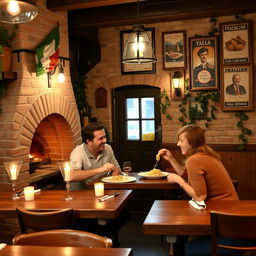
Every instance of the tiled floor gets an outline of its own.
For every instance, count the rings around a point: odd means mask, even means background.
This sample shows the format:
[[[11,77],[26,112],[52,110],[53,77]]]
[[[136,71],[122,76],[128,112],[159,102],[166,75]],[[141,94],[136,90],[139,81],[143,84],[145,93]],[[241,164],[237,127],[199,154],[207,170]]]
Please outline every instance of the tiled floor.
[[[119,239],[120,247],[125,248],[132,248],[133,252],[133,256],[169,256],[169,245],[166,241],[166,237],[147,235],[142,234],[142,225],[146,217],[146,212],[136,212],[132,211],[131,213],[130,220],[123,226],[119,232]]]

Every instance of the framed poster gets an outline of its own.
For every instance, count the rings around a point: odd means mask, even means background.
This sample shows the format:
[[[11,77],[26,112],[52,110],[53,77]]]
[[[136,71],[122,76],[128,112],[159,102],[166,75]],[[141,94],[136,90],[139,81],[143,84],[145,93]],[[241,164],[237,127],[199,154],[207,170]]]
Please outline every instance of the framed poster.
[[[185,69],[186,67],[186,31],[173,31],[171,32],[164,32],[162,33],[163,53],[163,69],[181,68]]]
[[[123,52],[125,48],[125,45],[129,35],[133,30],[125,30],[127,31],[122,31],[120,32],[121,52],[121,74],[128,74],[147,73],[155,73],[156,69],[156,64],[154,63],[139,63],[127,64],[122,62],[123,60]],[[146,28],[145,31],[146,31],[151,42],[154,53],[155,53],[155,39],[154,41],[155,36],[154,32],[154,28]]]
[[[191,91],[213,90],[217,90],[219,82],[218,65],[218,36],[212,36],[210,37],[203,37],[189,38],[190,60],[190,87]]]
[[[235,65],[237,66],[231,65],[222,67],[222,85],[221,92],[222,90],[221,99],[222,110],[227,111],[234,111],[253,110],[253,74],[252,65],[245,64],[241,65]]]
[[[224,23],[220,23],[221,46],[221,55],[222,61],[221,61],[224,65],[237,64],[252,63],[252,34],[251,29],[252,25],[251,21],[236,21],[238,22]]]

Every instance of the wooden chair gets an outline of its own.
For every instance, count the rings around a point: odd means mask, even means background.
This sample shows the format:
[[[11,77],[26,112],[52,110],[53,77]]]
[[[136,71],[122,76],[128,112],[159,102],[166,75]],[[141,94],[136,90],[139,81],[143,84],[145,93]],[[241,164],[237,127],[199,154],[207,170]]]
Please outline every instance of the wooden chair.
[[[217,212],[210,212],[211,224],[211,238],[212,256],[218,256],[218,248],[223,248],[229,250],[232,254],[232,252],[241,252],[237,255],[241,255],[247,251],[253,252],[254,250],[253,255],[256,255],[256,215],[251,215],[237,214]],[[250,253],[245,255],[251,255]]]
[[[112,247],[112,239],[98,235],[93,233],[82,231],[67,229],[57,229],[55,230],[51,230],[36,232],[28,234],[19,234],[14,237],[12,241],[13,245],[28,245],[49,246],[61,246],[84,247],[103,248]]]
[[[27,210],[19,208],[16,208],[16,210],[18,217],[20,228],[20,232],[24,234],[25,233],[30,233],[34,231],[40,231],[44,230],[72,228],[74,227],[75,218],[73,209],[66,209],[55,211],[35,211]]]

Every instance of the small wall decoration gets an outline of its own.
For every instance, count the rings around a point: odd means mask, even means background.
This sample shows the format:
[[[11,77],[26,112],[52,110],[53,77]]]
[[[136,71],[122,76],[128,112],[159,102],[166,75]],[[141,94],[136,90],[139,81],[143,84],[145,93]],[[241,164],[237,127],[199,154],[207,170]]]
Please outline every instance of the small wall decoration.
[[[163,32],[162,34],[163,50],[163,68],[165,69],[180,68],[186,68],[186,31],[173,31],[171,32]]]
[[[128,74],[147,73],[155,73],[156,69],[156,64],[154,63],[142,63],[126,64],[122,63],[122,56],[125,46],[125,44],[127,40],[129,35],[132,31],[133,30],[126,30],[120,32],[121,52],[121,73],[124,74]],[[148,34],[149,38],[151,41],[154,52],[155,50],[155,37],[154,28],[145,28],[145,30]]]
[[[237,65],[235,66],[231,65],[222,67],[222,97],[221,101],[222,105],[222,110],[239,111],[249,110],[253,110],[253,76],[252,65],[243,64],[245,65]]]
[[[101,87],[100,87],[95,90],[95,104],[97,108],[106,108],[107,106],[107,90],[105,88]]]
[[[190,60],[190,77],[191,79],[190,88],[192,91],[213,90],[217,90],[218,88],[218,36],[212,36],[210,37],[203,37],[189,38]]]
[[[220,24],[221,46],[221,53],[222,63],[225,65],[236,64],[251,63],[251,57],[252,41],[251,28],[252,26],[251,21],[239,21],[235,22],[224,23]]]

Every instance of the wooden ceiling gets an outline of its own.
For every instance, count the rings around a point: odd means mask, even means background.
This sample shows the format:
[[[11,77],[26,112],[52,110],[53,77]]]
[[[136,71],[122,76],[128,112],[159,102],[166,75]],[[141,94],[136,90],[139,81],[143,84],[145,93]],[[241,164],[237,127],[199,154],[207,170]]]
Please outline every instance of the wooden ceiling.
[[[138,5],[136,0],[54,0],[47,0],[47,8],[53,11],[59,11],[68,10],[69,20],[69,29],[74,33],[80,33],[83,29],[88,30],[102,27],[126,25],[133,25],[139,22],[143,24],[150,23],[179,20],[222,16],[229,15],[244,14],[256,12],[256,7],[255,0],[139,0],[139,19],[138,21],[137,8]]]

